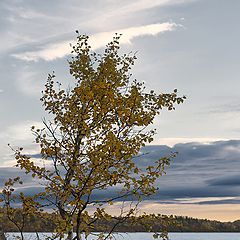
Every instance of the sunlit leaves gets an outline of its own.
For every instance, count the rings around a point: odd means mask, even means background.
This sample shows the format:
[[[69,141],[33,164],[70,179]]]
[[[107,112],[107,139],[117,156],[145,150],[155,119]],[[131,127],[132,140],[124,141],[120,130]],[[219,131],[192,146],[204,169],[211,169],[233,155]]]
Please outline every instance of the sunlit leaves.
[[[48,162],[48,166],[40,166],[32,161],[29,156],[22,153],[22,149],[16,149],[15,154],[18,166],[33,177],[41,180],[46,183],[45,194],[41,197],[49,201],[50,205],[57,214],[56,220],[57,224],[56,232],[60,234],[67,233],[69,240],[72,238],[73,224],[76,225],[77,240],[80,236],[83,231],[88,235],[97,219],[107,217],[103,207],[103,203],[113,205],[115,200],[129,199],[130,195],[137,202],[141,200],[141,196],[154,194],[157,189],[154,184],[157,178],[162,175],[172,156],[160,159],[155,164],[144,169],[139,168],[137,162],[133,160],[139,152],[141,148],[152,141],[155,130],[146,130],[163,108],[174,110],[176,104],[182,103],[186,97],[178,97],[176,89],[171,93],[166,93],[157,94],[153,91],[145,92],[144,84],[132,79],[130,71],[136,59],[136,54],[119,54],[119,42],[120,36],[116,35],[101,55],[92,51],[88,43],[88,36],[78,35],[77,42],[72,51],[73,56],[69,63],[70,73],[73,79],[73,83],[70,89],[62,89],[60,84],[55,80],[55,73],[49,74],[41,100],[46,112],[52,114],[52,121],[43,121],[44,129],[31,128],[41,149],[42,159]],[[103,196],[96,199],[95,193],[108,190],[110,188],[116,187],[121,190],[108,197]],[[121,212],[125,217],[129,217],[134,213],[135,207],[130,207],[127,212]],[[26,207],[33,203],[22,196]],[[94,210],[92,215],[87,211],[90,206]]]

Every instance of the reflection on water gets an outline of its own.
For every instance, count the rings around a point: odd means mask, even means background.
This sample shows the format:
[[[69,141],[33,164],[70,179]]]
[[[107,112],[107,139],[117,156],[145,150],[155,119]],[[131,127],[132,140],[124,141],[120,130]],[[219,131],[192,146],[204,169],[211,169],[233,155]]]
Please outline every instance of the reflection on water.
[[[169,236],[170,236],[170,240],[240,240],[240,233],[170,233]],[[153,234],[151,233],[117,233],[119,234],[114,234],[116,240],[153,240]],[[25,240],[36,240],[36,235],[33,233],[25,233],[24,236],[25,236]],[[7,233],[7,238],[8,240],[12,240],[17,239],[15,238],[21,235],[17,233],[16,233]],[[51,236],[51,233],[39,233],[39,235],[40,239],[44,239],[49,236]],[[98,238],[95,236],[90,236],[86,239],[90,240],[94,240]]]

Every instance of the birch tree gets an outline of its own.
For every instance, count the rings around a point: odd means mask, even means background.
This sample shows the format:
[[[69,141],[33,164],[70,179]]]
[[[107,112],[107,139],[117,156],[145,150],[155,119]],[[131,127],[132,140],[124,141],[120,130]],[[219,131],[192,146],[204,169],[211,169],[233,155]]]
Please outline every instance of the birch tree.
[[[155,182],[165,171],[165,166],[169,164],[170,156],[157,159],[155,163],[144,168],[139,167],[137,155],[142,147],[153,141],[155,130],[150,127],[155,117],[160,114],[162,109],[173,110],[175,105],[183,102],[186,97],[179,97],[176,89],[171,93],[155,93],[154,91],[146,92],[144,84],[132,78],[131,70],[136,59],[135,54],[119,54],[119,34],[107,45],[102,55],[92,51],[87,35],[78,35],[77,42],[72,48],[72,57],[69,61],[69,67],[72,78],[72,85],[70,89],[64,89],[57,81],[54,73],[49,75],[43,93],[41,100],[46,112],[52,115],[50,120],[43,120],[44,128],[40,129],[32,126],[32,131],[36,138],[36,143],[40,145],[42,159],[48,163],[44,166],[39,166],[20,148],[15,150],[15,156],[17,160],[17,166],[24,170],[45,185],[44,191],[40,194],[56,214],[56,231],[58,238],[67,233],[67,239],[82,239],[82,234],[89,235],[98,219],[107,219],[109,215],[105,211],[106,206],[122,201],[130,204],[120,211],[121,217],[117,219],[123,220],[133,215],[139,202],[145,197],[154,194],[157,190]],[[108,238],[114,230],[115,225],[107,235],[100,234],[97,238],[102,239]]]

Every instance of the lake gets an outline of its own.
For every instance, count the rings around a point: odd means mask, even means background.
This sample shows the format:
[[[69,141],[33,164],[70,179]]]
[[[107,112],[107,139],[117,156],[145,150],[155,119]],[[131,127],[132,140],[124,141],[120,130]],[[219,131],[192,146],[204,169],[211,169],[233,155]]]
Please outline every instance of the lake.
[[[170,233],[169,236],[170,236],[170,240],[240,240],[240,233]],[[153,240],[152,233],[117,233],[119,234],[115,234],[116,240]],[[25,234],[26,240],[34,240],[36,239],[33,233],[27,233]],[[18,236],[20,236],[18,234],[8,233],[8,238],[6,239],[12,240],[14,239],[13,235]],[[43,239],[44,239],[44,237],[51,235],[48,233],[40,233],[39,236]],[[87,239],[92,240],[97,239],[94,237],[90,237]]]

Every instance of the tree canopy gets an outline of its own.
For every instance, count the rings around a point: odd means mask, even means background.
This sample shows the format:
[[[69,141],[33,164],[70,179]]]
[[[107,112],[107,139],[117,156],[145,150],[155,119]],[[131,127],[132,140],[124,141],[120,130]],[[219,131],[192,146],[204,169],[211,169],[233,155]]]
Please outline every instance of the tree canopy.
[[[118,201],[123,201],[130,203],[121,209],[118,219],[125,220],[134,214],[137,206],[143,196],[153,195],[157,189],[155,182],[165,171],[165,167],[172,156],[167,156],[156,160],[155,165],[150,165],[143,169],[138,164],[137,156],[141,148],[152,141],[156,130],[148,128],[162,109],[173,110],[175,105],[183,102],[186,97],[178,97],[176,88],[172,93],[162,93],[158,94],[153,91],[146,92],[144,84],[132,78],[130,71],[136,59],[135,54],[119,54],[119,35],[114,36],[113,40],[106,47],[103,53],[99,54],[93,51],[88,43],[88,35],[77,35],[77,44],[72,47],[72,57],[69,61],[70,72],[73,82],[70,88],[64,89],[61,84],[57,82],[55,74],[49,74],[41,100],[46,112],[52,115],[50,120],[43,120],[44,128],[38,129],[32,125],[32,131],[35,136],[36,143],[40,145],[41,157],[45,162],[43,166],[32,160],[30,156],[24,153],[22,148],[14,149],[17,166],[45,185],[43,191],[27,202],[35,206],[30,209],[36,213],[48,206],[56,213],[56,238],[66,234],[69,240],[74,239],[73,232],[77,232],[75,239],[80,240],[83,233],[87,236],[93,228],[94,224],[98,219],[109,218],[105,210],[106,206]],[[119,222],[114,225],[107,235],[99,234],[99,239],[108,238]],[[22,203],[27,201],[22,194]],[[72,228],[76,223],[76,230]]]

